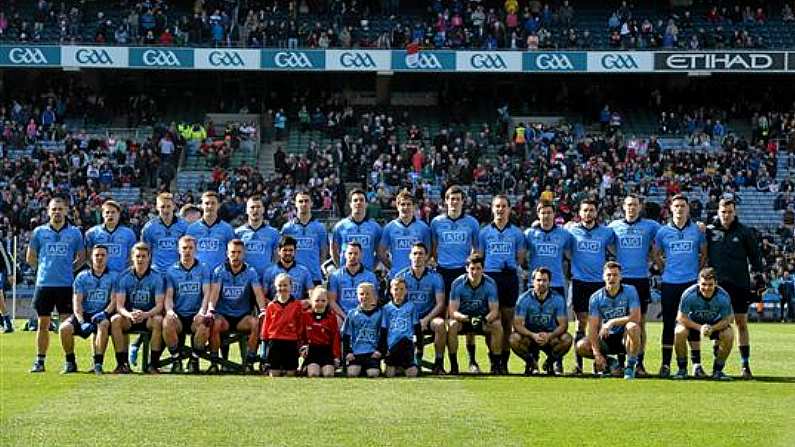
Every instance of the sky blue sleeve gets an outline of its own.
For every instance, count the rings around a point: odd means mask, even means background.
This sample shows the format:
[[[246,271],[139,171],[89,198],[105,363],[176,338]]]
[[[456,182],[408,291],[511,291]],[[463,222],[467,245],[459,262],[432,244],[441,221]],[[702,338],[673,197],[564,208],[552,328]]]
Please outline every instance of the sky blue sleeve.
[[[598,306],[598,300],[596,299],[595,298],[599,292],[597,290],[589,299],[589,315],[590,317],[594,317],[601,318],[601,317]]]

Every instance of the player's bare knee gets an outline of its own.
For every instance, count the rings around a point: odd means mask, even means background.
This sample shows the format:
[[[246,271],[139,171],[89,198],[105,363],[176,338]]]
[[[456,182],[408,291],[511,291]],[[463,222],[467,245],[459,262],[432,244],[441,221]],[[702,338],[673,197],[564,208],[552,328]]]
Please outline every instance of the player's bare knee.
[[[417,377],[418,373],[418,368],[416,367],[410,367],[405,372],[407,377],[413,378]]]
[[[367,377],[372,378],[378,377],[380,375],[380,371],[379,369],[371,368],[372,369],[367,369],[366,373]]]
[[[348,366],[346,373],[348,377],[357,377],[360,375],[361,369],[358,365],[356,366]]]

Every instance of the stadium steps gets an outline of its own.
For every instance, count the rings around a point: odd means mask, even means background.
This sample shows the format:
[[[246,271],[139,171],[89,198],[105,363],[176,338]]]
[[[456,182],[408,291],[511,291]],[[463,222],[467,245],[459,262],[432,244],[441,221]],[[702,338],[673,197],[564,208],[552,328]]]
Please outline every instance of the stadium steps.
[[[195,171],[197,170],[182,170],[177,173],[176,183],[177,191],[183,193],[189,191],[195,192],[203,190],[206,182],[209,181],[210,176],[210,172],[205,170]]]
[[[261,146],[258,163],[257,164],[257,170],[262,174],[264,178],[268,178],[275,173],[274,154],[276,150],[274,144],[261,144]]]
[[[119,187],[117,188],[111,188],[109,192],[102,194],[122,204],[131,205],[140,202],[142,194],[142,189],[138,187]]]
[[[742,188],[737,195],[739,197],[738,216],[741,222],[757,228],[774,229],[778,227],[782,221],[783,210],[778,211],[774,209],[774,204],[776,193],[758,191],[754,187]]]

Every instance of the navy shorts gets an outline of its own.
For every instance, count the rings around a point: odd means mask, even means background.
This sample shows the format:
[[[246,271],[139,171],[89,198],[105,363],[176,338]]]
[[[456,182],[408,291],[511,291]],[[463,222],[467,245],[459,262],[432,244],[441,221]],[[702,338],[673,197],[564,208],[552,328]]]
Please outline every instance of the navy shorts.
[[[417,366],[414,357],[415,347],[413,342],[409,339],[403,338],[394,346],[389,350],[385,358],[385,362],[387,366],[407,369],[413,367]]]
[[[641,309],[641,316],[645,315],[648,309],[649,304],[651,300],[651,293],[650,280],[647,278],[623,278],[622,283],[635,287],[639,297]]]
[[[380,369],[380,359],[376,359],[372,358],[372,353],[368,353],[366,354],[355,354],[353,360],[348,363],[349,366],[361,366],[363,370],[374,369]]]
[[[486,274],[494,280],[497,286],[497,291],[500,308],[511,308],[515,307],[518,296],[519,285],[516,270],[512,269],[507,269],[499,272],[487,272]]]
[[[589,309],[589,304],[591,296],[592,295],[604,286],[604,284],[600,282],[587,282],[581,281],[574,279],[576,280],[572,280],[572,306],[575,313],[587,313]]]
[[[725,290],[729,294],[734,315],[735,314],[747,314],[749,306],[754,300],[754,299],[749,288],[739,287],[733,284],[727,282],[723,282],[718,285]]]
[[[221,316],[227,321],[228,325],[228,332],[236,332],[238,324],[245,318],[249,315],[245,315],[237,317],[222,315]]]
[[[700,331],[699,331],[691,329],[689,331],[688,340],[695,341],[697,341],[701,339],[701,335]],[[712,340],[719,340],[719,335],[721,331],[714,331],[710,334],[709,339]]]
[[[194,319],[194,316],[185,316],[177,314],[177,316],[182,326],[182,333],[188,334],[193,333],[192,328],[193,323]]]
[[[437,267],[436,271],[442,276],[443,281],[445,289],[445,304],[449,303],[449,299],[451,288],[452,282],[460,276],[466,273],[466,269],[462,267],[460,268],[452,268],[450,269],[441,267]]]
[[[33,302],[33,306],[38,316],[50,316],[56,308],[59,314],[71,314],[73,311],[72,303],[73,287],[36,287],[34,293]]]
[[[71,324],[73,328],[74,335],[78,336],[84,339],[89,337],[97,332],[97,325],[92,325],[93,330],[89,331],[83,331],[80,323],[73,314],[64,322]],[[84,314],[84,321],[91,322],[92,315],[88,314]]]
[[[624,343],[624,339],[625,331],[621,331],[621,332],[609,334],[607,337],[601,338],[600,336],[600,342],[603,355],[611,355],[626,354],[626,348]]]

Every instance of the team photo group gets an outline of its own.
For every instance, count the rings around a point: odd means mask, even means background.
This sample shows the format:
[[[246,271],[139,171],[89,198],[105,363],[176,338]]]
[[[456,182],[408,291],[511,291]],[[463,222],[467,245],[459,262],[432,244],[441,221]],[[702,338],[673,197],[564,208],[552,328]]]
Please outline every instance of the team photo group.
[[[91,371],[102,375],[109,342],[115,353],[115,374],[129,374],[141,355],[146,373],[219,373],[230,370],[229,339],[235,336],[241,352],[240,372],[278,376],[406,376],[481,373],[475,345],[480,335],[485,341],[491,374],[508,375],[510,354],[522,358],[525,375],[564,375],[564,358],[571,364],[565,375],[591,374],[582,359],[593,359],[593,373],[599,376],[730,379],[723,370],[735,344],[739,353],[742,379],[752,379],[747,309],[754,299],[749,278],[763,266],[753,231],[736,220],[736,203],[728,196],[720,201],[716,221],[703,223],[690,220],[688,198],[680,194],[670,198],[670,221],[664,224],[643,217],[643,198],[629,194],[623,201],[624,219],[599,223],[599,200],[585,199],[578,204],[576,219],[561,226],[553,203],[541,201],[536,205],[537,220],[525,230],[512,223],[510,197],[500,194],[491,199],[492,221],[482,224],[465,212],[465,190],[453,184],[443,193],[443,211],[428,224],[415,216],[415,198],[406,190],[396,195],[397,218],[383,226],[367,216],[367,193],[356,188],[347,195],[351,214],[328,229],[313,217],[311,194],[301,191],[294,194],[295,216],[279,230],[265,221],[266,206],[259,196],[246,201],[246,223],[236,229],[219,217],[220,195],[205,191],[198,206],[187,205],[178,211],[171,193],[160,193],[156,200],[157,215],[137,235],[121,222],[123,207],[111,199],[101,205],[102,223],[83,232],[69,223],[67,199],[52,198],[47,207],[49,222],[34,229],[25,260],[36,272],[33,306],[38,317],[35,360],[31,372],[45,373],[53,311],[59,315],[58,333],[65,358],[62,374],[90,369],[75,356],[75,338],[90,339],[93,356]],[[650,267],[660,272],[661,364],[646,364],[647,314],[652,298]],[[468,366],[458,366],[460,335],[464,335]],[[712,358],[702,366],[702,342]]]

